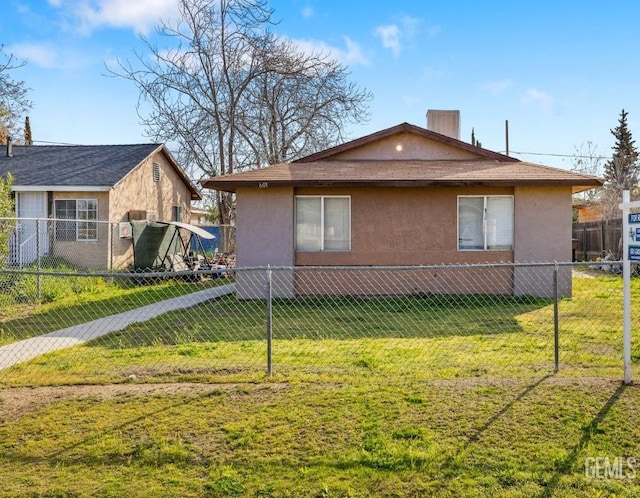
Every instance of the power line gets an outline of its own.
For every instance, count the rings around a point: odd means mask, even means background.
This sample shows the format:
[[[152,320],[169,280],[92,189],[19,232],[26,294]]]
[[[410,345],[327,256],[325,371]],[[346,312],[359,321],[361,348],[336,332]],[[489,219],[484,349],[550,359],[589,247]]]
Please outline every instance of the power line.
[[[514,154],[529,155],[540,156],[561,157],[581,159],[611,159],[611,156],[598,156],[586,155],[570,154],[548,153],[531,152],[515,151],[511,150],[509,154]],[[501,153],[505,153],[507,151],[500,151]]]
[[[37,143],[53,145],[57,145],[76,146],[81,144],[66,143],[62,142],[58,142],[39,140],[33,140],[33,143]]]

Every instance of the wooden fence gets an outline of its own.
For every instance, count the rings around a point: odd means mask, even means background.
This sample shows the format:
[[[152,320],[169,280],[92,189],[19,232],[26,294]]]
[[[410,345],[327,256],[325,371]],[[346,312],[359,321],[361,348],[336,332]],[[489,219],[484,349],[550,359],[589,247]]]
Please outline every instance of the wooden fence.
[[[620,244],[622,228],[622,219],[613,219],[593,222],[578,223],[574,223],[572,228],[573,248],[573,259],[576,261],[592,261],[599,257],[604,257],[610,250],[618,260],[621,256]]]

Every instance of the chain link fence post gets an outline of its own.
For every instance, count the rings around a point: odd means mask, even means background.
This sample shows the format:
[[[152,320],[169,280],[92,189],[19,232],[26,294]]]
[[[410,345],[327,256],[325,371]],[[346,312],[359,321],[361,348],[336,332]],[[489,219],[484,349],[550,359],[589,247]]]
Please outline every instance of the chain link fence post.
[[[553,284],[554,313],[554,371],[556,374],[559,370],[559,314],[558,281],[558,265],[556,261],[554,261]]]
[[[272,271],[269,265],[267,265],[266,274],[266,293],[265,297],[266,303],[266,329],[267,351],[267,376],[271,378],[272,372]]]
[[[38,270],[36,278],[36,291],[37,299],[40,300],[41,298],[41,272],[42,268],[41,263],[41,242],[40,219],[36,219],[36,242],[37,270]]]

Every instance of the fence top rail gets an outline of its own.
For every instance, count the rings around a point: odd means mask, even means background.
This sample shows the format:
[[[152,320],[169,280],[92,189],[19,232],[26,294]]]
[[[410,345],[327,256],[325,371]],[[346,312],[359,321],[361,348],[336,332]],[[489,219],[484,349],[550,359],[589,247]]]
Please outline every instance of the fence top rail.
[[[315,265],[305,266],[272,266],[236,267],[235,271],[242,271],[271,270],[275,271],[292,270],[300,271],[301,270],[323,270],[374,271],[402,271],[456,269],[491,268],[536,267],[577,266],[583,266],[588,263],[582,262],[555,262],[512,262],[490,263],[458,264],[411,265],[381,266],[362,265],[340,266],[319,266]],[[606,264],[614,264],[620,261],[607,261]]]
[[[183,271],[132,271],[128,270],[116,271],[61,271],[37,269],[0,268],[0,274],[16,274],[27,275],[85,277],[138,278],[172,277],[190,275],[199,275],[203,276],[224,274],[228,273],[235,274],[244,272],[291,271],[352,271],[356,272],[375,271],[415,271],[458,270],[504,268],[521,268],[544,267],[550,268],[569,267],[582,267],[597,264],[615,265],[622,264],[622,261],[608,260],[597,262],[547,262],[513,263],[459,264],[425,265],[397,266],[264,266],[239,267],[231,268],[222,266],[210,269]]]

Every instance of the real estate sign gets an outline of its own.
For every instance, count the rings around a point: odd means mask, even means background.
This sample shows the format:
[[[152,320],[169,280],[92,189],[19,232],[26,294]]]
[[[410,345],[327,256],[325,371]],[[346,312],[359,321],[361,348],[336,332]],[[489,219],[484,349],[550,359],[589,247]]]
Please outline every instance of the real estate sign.
[[[628,213],[628,220],[629,227],[628,234],[628,257],[629,261],[635,261],[640,262],[640,213]]]

